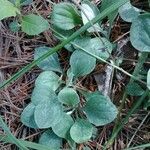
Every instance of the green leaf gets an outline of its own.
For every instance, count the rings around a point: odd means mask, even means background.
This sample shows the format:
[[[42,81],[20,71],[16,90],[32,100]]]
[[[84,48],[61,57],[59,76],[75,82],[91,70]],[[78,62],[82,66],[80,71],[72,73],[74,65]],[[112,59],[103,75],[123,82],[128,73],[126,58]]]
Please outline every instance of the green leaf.
[[[43,103],[51,101],[53,102],[57,101],[57,97],[55,93],[51,88],[52,87],[42,86],[36,86],[33,91],[31,96],[31,100],[34,105],[38,105],[39,103]]]
[[[74,122],[71,116],[64,113],[63,113],[58,123],[53,126],[52,125],[52,129],[56,135],[63,138],[68,139],[70,129]]]
[[[9,26],[10,30],[13,32],[18,32],[20,29],[20,23],[19,25],[18,21],[14,21],[10,23]]]
[[[24,109],[21,115],[21,122],[25,125],[32,128],[38,128],[35,122],[34,117],[35,105],[32,103],[31,103],[27,105]]]
[[[100,13],[97,7],[98,6],[96,6],[92,3],[86,0],[87,1],[83,1],[82,5],[81,3],[81,9],[82,7],[81,12],[82,20],[84,25],[90,21],[94,18]],[[101,27],[100,27],[99,23],[97,23],[95,24],[86,31],[91,32],[97,32],[95,31],[99,32],[97,31],[102,31]]]
[[[82,119],[77,119],[76,121],[71,128],[70,131],[71,138],[77,143],[82,143],[87,141],[91,138],[93,130],[93,128],[91,124],[86,120]]]
[[[62,72],[59,61],[57,53],[53,54],[48,57],[36,65],[43,70],[48,71],[56,71],[61,73]],[[43,46],[44,47],[39,47],[35,49],[34,56],[34,60],[36,60],[44,54],[48,52],[48,50],[49,52],[51,48]]]
[[[88,74],[92,72],[94,70],[96,63],[96,59],[91,56],[90,56],[84,52],[79,50],[76,50],[76,52],[75,50],[71,56],[70,60],[71,70],[75,77],[83,76]]]
[[[150,41],[149,43],[150,39],[150,13],[144,13],[146,14],[139,15],[132,23],[130,31],[130,40],[134,48],[140,51],[141,52],[150,52]]]
[[[147,86],[149,90],[150,88],[150,68],[147,75]]]
[[[32,0],[19,0],[20,7],[21,6],[25,6],[30,4],[34,1]],[[18,0],[8,0],[15,5],[17,1]]]
[[[62,145],[62,139],[57,136],[52,130],[48,130],[44,132],[41,136],[39,140],[39,144],[45,145],[49,147],[49,149],[55,150],[59,150]]]
[[[79,97],[76,91],[72,88],[64,88],[59,92],[58,97],[58,99],[60,102],[69,106],[76,106],[79,102]]]
[[[28,14],[30,15],[23,16],[22,19],[21,25],[22,29],[22,31],[28,34],[29,35],[37,35],[48,29],[49,29],[49,24],[47,20],[40,16],[32,14]]]
[[[32,0],[20,0],[20,2],[21,6],[25,6],[30,4],[34,1]]]
[[[54,126],[61,118],[62,108],[60,104],[59,102],[58,104],[58,101],[47,101],[43,103],[39,103],[35,108],[34,117],[36,123],[39,128],[48,128]]]
[[[124,21],[128,22],[132,22],[133,20],[133,19],[137,18],[140,13],[141,10],[133,6],[132,6],[130,2],[127,2],[127,3],[120,7],[118,11],[119,11],[119,14]]]
[[[146,91],[142,89],[140,85],[135,82],[128,84],[126,88],[127,94],[128,94],[132,96],[139,96],[144,95],[142,94]]]
[[[62,3],[55,4],[52,12],[51,21],[53,25],[59,28],[64,30],[68,30],[72,29],[76,26],[81,23],[80,17],[78,13],[78,11],[75,6],[76,5],[74,5],[70,3],[64,2],[60,2]]]
[[[117,114],[117,109],[113,103],[111,102],[109,98],[99,94],[100,93],[94,93],[87,95],[86,99],[88,100],[84,108],[85,113],[89,121],[93,124],[97,126],[100,126],[105,125],[111,122],[116,118]]]
[[[96,38],[92,38],[91,41],[91,49],[93,52],[94,53],[98,56],[106,60],[109,58],[113,48],[112,44],[105,38],[100,38],[102,39]]]
[[[74,46],[73,44],[74,48],[75,49],[79,49],[79,47],[77,46],[79,46],[84,49],[91,52],[91,43],[92,45],[91,41],[91,37],[87,36],[83,36],[83,37],[80,36],[76,38],[73,42]]]
[[[48,89],[53,89],[51,90],[56,91],[59,86],[59,76],[53,72],[51,71],[45,71],[41,73],[40,74],[37,78],[35,82],[35,86],[38,86],[42,88],[43,87],[48,87]]]
[[[81,37],[83,38],[78,38],[73,42],[77,45],[79,45],[79,46],[87,51],[91,52],[96,55],[106,60],[109,58],[113,48],[112,44],[105,38],[100,38],[102,39],[95,37],[97,38],[92,38],[92,39],[89,37]],[[75,49],[80,49],[76,46],[74,46]]]
[[[1,4],[0,9],[0,20],[4,19],[5,18],[14,16],[14,18],[17,14],[21,14],[20,13],[19,9],[15,7],[12,3],[7,0],[0,0],[0,6]]]

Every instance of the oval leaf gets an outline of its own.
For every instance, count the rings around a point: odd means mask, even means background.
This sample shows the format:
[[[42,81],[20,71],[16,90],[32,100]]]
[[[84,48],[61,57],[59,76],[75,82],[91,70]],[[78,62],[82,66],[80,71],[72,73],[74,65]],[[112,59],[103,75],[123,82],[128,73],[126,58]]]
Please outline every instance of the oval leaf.
[[[72,29],[76,26],[81,23],[80,17],[76,8],[73,4],[65,2],[61,2],[63,3],[55,4],[52,12],[52,14],[51,21],[53,25],[59,28],[64,30],[68,30]]]
[[[31,103],[27,105],[23,111],[21,115],[21,122],[25,125],[32,128],[38,128],[35,122],[34,117],[35,105],[32,103]]]
[[[111,43],[105,38],[92,38],[92,39],[88,37],[83,37],[81,38],[77,38],[74,42],[75,44],[74,48],[76,49],[80,49],[80,48],[76,46],[77,45],[86,50],[87,51],[88,51],[106,60],[107,59],[108,59],[112,51],[113,47]]]
[[[74,89],[70,88],[65,88],[61,90],[58,95],[58,99],[61,103],[71,106],[76,106],[79,102],[79,97],[77,93]]]
[[[94,70],[96,63],[96,59],[89,55],[84,52],[80,51],[81,50],[76,50],[76,52],[75,50],[71,56],[70,60],[71,70],[75,77],[83,76],[88,74],[92,72]]]
[[[147,86],[150,90],[150,68],[147,75]]]
[[[18,32],[20,29],[20,23],[19,25],[18,21],[14,21],[10,23],[9,26],[10,30],[13,32]]]
[[[141,10],[133,6],[132,6],[130,2],[127,2],[127,3],[120,7],[118,11],[119,11],[119,14],[124,21],[128,22],[132,22],[133,20],[133,19],[137,18],[140,13]]]
[[[102,39],[96,38],[92,38],[90,42],[91,44],[91,49],[93,52],[94,53],[98,56],[106,60],[110,57],[111,51],[112,53],[113,48],[112,44],[105,38],[100,38]]]
[[[48,71],[53,71],[62,72],[61,69],[57,53],[56,53],[54,54],[53,54],[49,56],[45,59],[39,63],[36,65],[43,70]],[[35,49],[34,56],[34,60],[36,60],[43,55],[49,51],[51,49],[48,47],[43,46],[45,47],[39,47]]]
[[[111,122],[116,118],[117,114],[117,109],[113,103],[111,102],[109,98],[99,94],[100,93],[94,93],[87,95],[86,99],[88,100],[84,108],[85,113],[89,121],[93,124],[97,126],[100,126],[105,125]]]
[[[82,119],[77,119],[76,121],[71,128],[70,131],[71,138],[77,143],[82,143],[88,141],[92,136],[93,128],[91,124],[86,120]]]
[[[56,135],[54,133],[52,130],[48,130],[44,132],[41,136],[39,140],[39,144],[41,144],[49,147],[50,149],[55,150],[59,150],[62,145],[62,139],[60,138]]]
[[[20,14],[20,13],[19,9],[15,7],[12,3],[7,0],[0,0],[0,6],[1,4],[0,9],[0,20],[1,20],[8,17],[15,16],[18,14],[16,13]]]
[[[21,6],[25,6],[30,4],[34,1],[32,0],[20,0],[20,4]]]
[[[34,15],[35,14],[30,14],[25,16],[24,17],[23,15],[21,24],[22,30],[22,31],[28,34],[29,35],[37,35],[41,33],[49,28],[49,24],[47,20],[40,16]]]
[[[57,91],[56,90],[59,86],[59,76],[53,72],[51,71],[45,71],[41,73],[37,78],[35,82],[35,86],[37,86],[42,87],[40,88],[47,87],[48,89],[52,89],[53,91]]]
[[[61,118],[58,123],[53,126],[52,125],[52,129],[57,136],[67,139],[69,137],[69,133],[70,129],[74,122],[71,116],[64,113],[63,113]]]
[[[90,21],[94,18],[99,14],[99,11],[97,7],[92,3],[88,1],[84,1],[81,5],[82,11],[81,9],[81,14],[83,22],[84,25]],[[90,32],[94,32],[101,31],[103,30],[101,29],[99,24],[97,23],[95,24],[86,31]]]
[[[127,85],[126,89],[127,93],[128,94],[132,96],[140,96],[145,92],[141,87],[140,85],[134,82],[132,83]]]
[[[51,127],[57,123],[57,121],[58,123],[61,117],[62,109],[62,108],[60,104],[56,101],[57,102],[48,101],[43,103],[38,104],[35,108],[34,117],[36,123],[39,128],[47,128]]]
[[[150,39],[150,15],[148,12],[147,14],[143,14],[138,16],[137,19],[134,20],[131,26],[130,33],[130,39],[133,46],[134,47],[138,50],[142,52],[150,52],[150,41],[149,43]]]
[[[43,103],[51,101],[53,102],[57,101],[57,97],[55,93],[51,88],[50,86],[50,88],[45,86],[36,86],[33,91],[31,96],[31,100],[34,105],[38,105],[39,103]]]

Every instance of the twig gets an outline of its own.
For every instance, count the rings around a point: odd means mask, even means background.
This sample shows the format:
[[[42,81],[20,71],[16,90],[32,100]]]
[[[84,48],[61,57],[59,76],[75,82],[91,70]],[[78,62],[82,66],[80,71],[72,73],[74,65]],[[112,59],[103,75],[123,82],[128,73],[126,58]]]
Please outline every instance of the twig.
[[[147,118],[150,114],[150,112],[148,112],[148,113],[144,118],[134,133],[129,142],[127,146],[127,149],[129,147],[134,138],[136,134],[139,130]]]

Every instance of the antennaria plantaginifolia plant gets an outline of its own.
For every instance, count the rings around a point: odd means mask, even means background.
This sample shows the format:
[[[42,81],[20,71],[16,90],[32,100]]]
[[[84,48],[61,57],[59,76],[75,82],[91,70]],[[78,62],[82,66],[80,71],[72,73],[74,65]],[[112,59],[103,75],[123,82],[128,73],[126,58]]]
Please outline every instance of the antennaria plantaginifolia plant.
[[[21,75],[36,64],[45,71],[40,74],[35,83],[35,87],[32,94],[31,102],[24,110],[22,114],[22,122],[26,125],[33,128],[51,128],[44,132],[40,139],[39,143],[52,146],[52,148],[59,149],[59,144],[61,147],[62,138],[65,138],[69,142],[71,146],[74,146],[73,142],[80,143],[85,142],[91,138],[93,129],[92,124],[97,126],[104,125],[114,120],[118,111],[109,98],[104,96],[97,92],[92,93],[84,92],[76,86],[77,80],[79,77],[84,76],[92,72],[96,64],[96,58],[102,58],[105,62],[109,58],[113,48],[112,44],[108,40],[104,33],[99,20],[101,16],[96,17],[97,9],[96,6],[87,1],[84,1],[81,6],[85,12],[88,8],[92,15],[87,16],[81,11],[81,16],[75,5],[68,3],[62,3],[54,5],[51,21],[54,30],[63,35],[67,35],[63,38],[55,33],[57,38],[64,42],[55,48],[44,47],[40,47],[35,50],[34,62],[17,74],[12,79],[18,78],[21,72]],[[40,16],[29,14],[30,15],[21,16],[21,20],[19,20],[19,25],[24,32],[30,35],[36,35],[49,28],[48,22]],[[61,77],[64,73],[63,69],[60,66],[57,54],[51,54],[53,53],[63,46],[72,53],[70,60],[70,68],[68,68],[66,80],[62,82]],[[98,38],[100,37],[93,38],[91,33],[95,32],[95,27],[98,32],[102,32],[105,36]],[[79,28],[82,24],[86,25],[71,36],[71,33],[75,31],[77,26]],[[80,100],[81,95],[84,97],[85,101],[84,105],[81,105]],[[14,9],[13,16],[17,13],[19,14],[19,9]],[[113,10],[115,11],[119,6],[119,2]],[[42,22],[42,25],[37,28],[37,25]],[[11,81],[11,80],[3,84],[2,87]],[[2,17],[8,17],[11,15],[9,14]],[[62,126],[57,127],[58,124],[62,124]],[[64,12],[65,16],[60,15]],[[104,14],[104,16],[109,15],[108,13]],[[22,6],[18,2],[17,5]],[[32,27],[28,25],[32,23]],[[10,4],[15,8],[15,5]],[[131,41],[134,47],[134,42]],[[91,19],[96,18],[94,21]],[[91,23],[85,23],[91,21]],[[66,41],[65,38],[69,38]],[[70,41],[73,43],[68,43]],[[81,129],[82,126],[84,130]],[[78,135],[83,135],[82,137]]]

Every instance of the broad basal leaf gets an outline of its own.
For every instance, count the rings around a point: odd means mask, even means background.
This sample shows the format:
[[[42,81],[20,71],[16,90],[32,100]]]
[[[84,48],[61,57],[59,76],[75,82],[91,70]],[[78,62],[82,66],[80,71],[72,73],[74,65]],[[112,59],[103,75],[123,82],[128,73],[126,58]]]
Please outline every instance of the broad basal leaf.
[[[20,2],[21,6],[25,6],[30,4],[34,1],[32,0],[20,0]]]
[[[127,2],[127,3],[120,7],[119,10],[118,10],[121,17],[124,21],[128,22],[132,22],[133,20],[133,19],[137,18],[140,13],[141,10],[133,6],[132,6],[130,2]]]
[[[74,48],[75,49],[79,49],[79,47],[77,46],[79,46],[84,49],[91,52],[91,47],[90,47],[92,43],[91,42],[91,37],[87,36],[80,37],[80,36],[76,38],[73,42],[74,46],[73,44]]]
[[[53,54],[48,57],[39,63],[37,64],[39,68],[40,68],[46,71],[53,71],[62,72],[59,61],[57,53]],[[44,54],[48,52],[50,49],[51,48],[47,47],[43,46],[45,47],[39,47],[35,49],[34,56],[34,60],[36,60]]]
[[[35,82],[35,86],[38,86],[42,88],[48,87],[48,89],[52,89],[54,92],[59,86],[59,76],[53,72],[51,71],[45,71],[41,73],[37,78]]]
[[[117,114],[117,109],[113,103],[111,102],[109,98],[99,94],[100,93],[91,93],[93,94],[88,94],[86,98],[88,100],[84,108],[85,113],[89,121],[93,124],[97,126],[100,126],[105,125],[111,122],[116,118]]]
[[[134,82],[129,84],[128,84],[126,88],[127,94],[131,95],[132,96],[140,96],[145,92],[138,83]]]
[[[34,1],[32,0],[18,0],[20,1],[14,0],[8,0],[12,3],[15,4],[19,4],[21,6],[25,6],[30,4]]]
[[[23,111],[21,115],[21,122],[25,125],[32,128],[38,128],[35,122],[34,117],[35,105],[32,103],[31,103],[27,105]]]
[[[97,38],[92,38],[92,39],[88,37],[84,37],[80,38],[80,37],[76,39],[73,43],[75,43],[74,48],[76,49],[80,49],[80,48],[75,45],[77,45],[81,47],[81,50],[83,49],[102,58],[106,60],[107,59],[109,58],[113,48],[112,44],[105,38],[101,38],[95,37]]]
[[[20,23],[19,25],[18,21],[14,21],[10,23],[9,26],[10,30],[13,32],[18,32],[20,29]]]
[[[35,87],[33,91],[31,96],[31,100],[34,105],[38,105],[39,103],[43,103],[51,101],[53,102],[57,101],[57,97],[55,93],[51,88],[51,87],[46,86],[42,86],[38,85],[40,86],[35,86]]]
[[[41,144],[49,147],[49,149],[54,150],[59,150],[62,145],[62,139],[57,136],[52,130],[48,130],[44,132],[41,136],[39,140],[39,144]]]
[[[39,103],[35,108],[34,117],[36,123],[39,128],[47,128],[51,127],[57,123],[61,118],[62,108],[60,104],[60,102],[59,104],[57,100],[56,102],[51,101],[47,101],[43,103]]]
[[[150,90],[150,68],[147,75],[147,86]]]
[[[74,122],[71,116],[64,113],[63,113],[58,123],[53,126],[52,125],[52,129],[57,136],[67,139],[69,137],[69,133],[70,129]]]
[[[86,120],[82,119],[77,119],[76,121],[71,128],[70,131],[71,138],[77,143],[82,143],[87,141],[91,138],[93,130],[93,128],[91,124]]]
[[[109,58],[113,48],[112,44],[105,38],[100,38],[102,39],[96,38],[92,38],[90,44],[91,42],[91,49],[93,52],[94,53],[98,56],[106,60]]]
[[[19,9],[14,6],[14,4],[13,4],[7,0],[0,0],[0,6],[1,4],[0,9],[0,20],[1,20],[8,17],[15,16],[18,14],[20,14],[20,13]]]
[[[75,50],[71,56],[70,60],[71,70],[75,77],[83,76],[88,74],[92,72],[94,70],[96,63],[96,59],[82,51],[78,50],[76,50],[76,52]]]
[[[56,4],[54,5],[52,13],[51,20],[52,24],[57,27],[64,30],[68,30],[72,29],[76,26],[81,23],[81,21],[80,17],[76,8],[73,4],[65,2],[61,2],[63,3]]]
[[[79,97],[76,91],[72,88],[65,88],[61,90],[58,95],[58,99],[60,102],[69,106],[76,106],[79,102]]]
[[[135,48],[141,52],[150,52],[150,13],[144,13],[146,14],[139,15],[132,23],[130,31],[130,39],[133,46]]]
[[[41,33],[49,28],[49,24],[47,20],[40,16],[32,14],[28,14],[30,15],[23,16],[22,19],[21,25],[22,29],[22,31],[28,34],[29,35],[37,35]]]
[[[81,9],[82,7],[81,12],[81,13],[83,24],[85,24],[92,20],[94,18],[99,14],[99,10],[98,9],[93,3],[86,0],[87,1],[84,1],[81,5]],[[99,23],[94,24],[92,27],[91,26],[88,30],[88,32],[93,32],[102,31],[101,27],[100,27]]]

